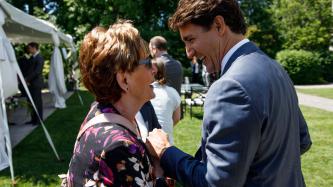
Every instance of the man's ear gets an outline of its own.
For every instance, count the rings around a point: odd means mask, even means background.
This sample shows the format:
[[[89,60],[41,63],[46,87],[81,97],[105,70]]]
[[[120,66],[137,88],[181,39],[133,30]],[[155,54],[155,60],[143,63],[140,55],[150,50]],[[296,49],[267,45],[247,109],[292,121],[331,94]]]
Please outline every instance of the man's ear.
[[[126,73],[124,72],[118,72],[116,75],[116,77],[118,84],[124,92],[127,92],[128,90],[128,86],[126,77]]]
[[[213,25],[219,33],[224,34],[226,27],[224,20],[225,19],[221,16],[219,15],[215,17],[214,20],[214,25]]]

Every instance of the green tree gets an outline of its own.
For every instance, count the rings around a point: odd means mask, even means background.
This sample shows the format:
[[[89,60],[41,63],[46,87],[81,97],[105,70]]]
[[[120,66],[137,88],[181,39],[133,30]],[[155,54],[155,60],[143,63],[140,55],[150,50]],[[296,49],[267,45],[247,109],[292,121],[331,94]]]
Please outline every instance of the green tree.
[[[274,58],[276,53],[281,50],[281,45],[282,45],[281,41],[278,36],[279,35],[275,26],[272,19],[272,13],[270,8],[272,4],[272,0],[241,0],[240,5],[246,19],[248,27],[247,37],[254,42],[264,51],[270,56]]]
[[[157,35],[165,36],[169,43],[169,52],[175,57],[181,61],[185,62],[185,54],[183,45],[181,42],[177,33],[170,31],[167,24],[168,18],[175,9],[177,5],[178,0],[161,0],[157,1],[141,0],[132,1],[114,0],[110,1],[100,0],[62,0],[54,14],[57,18],[56,23],[69,33],[73,35],[75,39],[79,44],[84,35],[94,27],[97,26],[102,26],[106,27],[113,23],[118,19],[129,19],[133,21],[135,26],[139,29],[143,38],[148,41],[152,36]]]
[[[283,42],[283,49],[302,49],[312,51],[327,51],[330,44],[332,24],[331,0],[295,0],[291,1],[287,0],[275,0],[271,8],[273,15],[273,19],[277,29]]]
[[[46,13],[49,13],[53,11],[57,8],[59,2],[63,1],[61,0],[7,0],[8,2],[17,8],[31,15],[39,16],[39,14],[34,10],[38,9]]]

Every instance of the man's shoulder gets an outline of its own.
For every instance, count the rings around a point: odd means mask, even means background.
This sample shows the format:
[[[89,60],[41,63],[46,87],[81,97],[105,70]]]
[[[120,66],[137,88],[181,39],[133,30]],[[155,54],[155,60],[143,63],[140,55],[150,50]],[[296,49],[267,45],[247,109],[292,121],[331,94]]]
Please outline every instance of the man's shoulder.
[[[43,56],[39,53],[33,58],[37,61],[44,61],[44,60]]]
[[[161,58],[162,58],[165,63],[166,68],[168,68],[168,66],[176,67],[180,69],[182,68],[182,66],[180,62],[169,55],[167,54],[160,57]]]
[[[179,61],[175,59],[169,54],[163,54],[163,55],[159,57],[159,58],[163,59],[166,63],[170,62],[168,63],[179,63]]]

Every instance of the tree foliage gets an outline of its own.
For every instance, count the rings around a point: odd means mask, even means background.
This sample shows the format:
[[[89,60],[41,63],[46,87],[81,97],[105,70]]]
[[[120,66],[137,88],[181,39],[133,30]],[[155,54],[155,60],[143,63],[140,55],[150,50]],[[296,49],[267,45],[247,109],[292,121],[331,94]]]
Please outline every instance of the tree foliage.
[[[287,0],[274,0],[274,2],[271,9],[273,14],[272,15],[274,22],[282,40],[284,49],[301,49],[313,51],[327,51],[329,47],[330,43],[332,23],[331,0],[295,0],[291,1]]]
[[[31,15],[39,16],[40,14],[40,12],[48,13],[52,13],[56,8],[57,10],[58,3],[59,3],[63,0],[7,0],[9,3],[18,8]],[[40,9],[39,10],[37,14],[36,9]]]
[[[140,0],[132,1],[114,0],[110,1],[100,0],[64,0],[60,4],[55,14],[57,18],[56,23],[69,33],[76,37],[74,38],[78,43],[82,40],[83,36],[95,26],[102,26],[107,27],[118,19],[127,19],[132,20],[135,26],[139,29],[142,36],[145,40],[149,41],[150,38],[155,35],[160,35],[165,36],[169,43],[169,52],[174,56],[182,61],[185,61],[185,54],[183,45],[180,40],[178,34],[170,31],[167,24],[168,18],[175,9],[177,5],[178,0],[162,0],[156,1]]]
[[[281,49],[281,40],[279,39],[279,35],[271,17],[272,13],[270,8],[272,4],[272,0],[241,0],[240,3],[241,8],[243,11],[248,27],[247,37],[254,42],[264,51],[270,56],[274,58],[276,53]]]
[[[313,52],[302,50],[283,50],[277,53],[277,59],[287,72],[295,84],[307,84],[320,83],[324,82],[324,77],[323,79],[321,65],[323,59],[321,58],[319,53],[317,52]]]
[[[179,0],[156,0],[158,1],[144,0],[127,1],[121,0],[8,0],[15,6],[23,10],[28,6],[29,13],[57,24],[64,31],[70,34],[74,37],[74,41],[79,45],[84,35],[95,26],[102,26],[107,27],[118,19],[129,19],[133,21],[135,26],[139,29],[143,38],[148,41],[153,35],[162,35],[169,41],[169,52],[183,63],[184,67],[189,65],[185,55],[184,45],[181,41],[178,33],[169,30],[167,23],[169,17],[175,10]],[[247,37],[254,42],[264,51],[270,56],[274,58],[277,52],[283,49],[301,49],[313,51],[327,51],[330,44],[332,23],[331,0],[296,0],[292,1],[284,0],[239,0],[240,5],[244,13],[248,27]]]

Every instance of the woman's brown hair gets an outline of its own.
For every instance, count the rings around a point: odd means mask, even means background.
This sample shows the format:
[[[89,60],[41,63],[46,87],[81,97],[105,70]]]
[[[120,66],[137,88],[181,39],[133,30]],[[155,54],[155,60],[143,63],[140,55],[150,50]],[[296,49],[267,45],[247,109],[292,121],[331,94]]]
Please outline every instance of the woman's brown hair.
[[[138,30],[127,20],[120,20],[106,29],[99,27],[95,28],[85,36],[80,49],[79,61],[82,78],[83,83],[88,90],[96,97],[96,101],[103,103],[115,103],[121,98],[122,90],[118,84],[116,77],[118,72],[133,72],[138,65],[139,60],[145,58],[149,55],[147,44],[141,37]]]
[[[164,85],[166,84],[166,80],[165,73],[166,75],[165,68],[165,61],[164,63],[163,59],[159,58],[154,58],[153,60],[152,58],[152,63],[156,66],[157,70],[156,74],[154,75],[155,79],[159,84]]]

